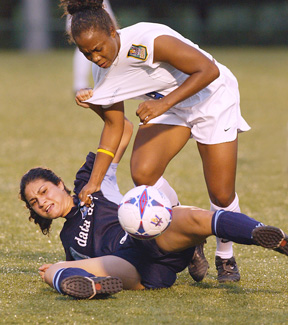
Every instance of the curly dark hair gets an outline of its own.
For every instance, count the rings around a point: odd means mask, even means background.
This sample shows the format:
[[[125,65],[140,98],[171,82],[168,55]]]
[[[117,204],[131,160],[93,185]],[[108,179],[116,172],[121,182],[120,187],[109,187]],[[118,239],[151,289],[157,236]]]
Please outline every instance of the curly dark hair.
[[[94,30],[103,31],[109,36],[111,35],[111,25],[115,30],[116,27],[113,21],[103,6],[103,0],[60,0],[60,5],[64,10],[64,16],[69,14],[72,16],[71,21],[71,29],[68,33],[71,43],[77,37],[84,31]]]
[[[39,179],[43,179],[44,181],[48,181],[58,186],[61,181],[64,185],[64,189],[70,196],[71,191],[66,187],[61,178],[56,175],[53,171],[47,168],[37,167],[38,168],[33,168],[28,171],[22,178],[20,182],[20,189],[19,194],[22,201],[25,202],[26,206],[30,212],[29,221],[34,221],[35,224],[38,224],[43,234],[45,235],[49,234],[51,225],[52,224],[52,220],[44,218],[37,214],[32,208],[26,198],[25,193],[26,186],[31,182]]]

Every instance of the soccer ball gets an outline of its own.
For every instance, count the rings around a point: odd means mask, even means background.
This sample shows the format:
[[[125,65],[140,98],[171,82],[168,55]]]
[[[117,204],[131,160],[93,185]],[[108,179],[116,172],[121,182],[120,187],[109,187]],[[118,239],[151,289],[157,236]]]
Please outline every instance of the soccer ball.
[[[170,201],[165,195],[152,186],[141,185],[132,189],[125,194],[118,207],[118,215],[119,221],[123,229],[131,236],[138,239],[152,239],[158,236],[168,228],[172,218],[172,209]]]

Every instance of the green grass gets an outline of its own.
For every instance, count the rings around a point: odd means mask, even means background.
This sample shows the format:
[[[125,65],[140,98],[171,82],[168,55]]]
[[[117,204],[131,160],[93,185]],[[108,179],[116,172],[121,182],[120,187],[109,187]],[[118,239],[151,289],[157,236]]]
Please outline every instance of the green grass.
[[[55,222],[50,238],[43,236],[35,225],[29,222],[27,213],[18,197],[19,179],[29,168],[40,165],[51,167],[72,188],[75,173],[89,151],[95,151],[102,126],[100,120],[91,112],[75,106],[72,91],[72,51],[53,51],[48,53],[30,54],[19,52],[0,52],[0,123],[1,127],[0,166],[1,223],[0,242],[0,323],[11,324],[109,324],[113,323],[126,324],[160,324],[164,323],[185,324],[235,323],[240,324],[287,324],[288,312],[287,259],[273,252],[254,247],[233,245],[242,278],[239,283],[223,285],[217,284],[214,264],[215,238],[209,238],[205,251],[210,264],[209,276],[202,283],[196,285],[185,271],[180,274],[175,285],[169,289],[140,292],[122,292],[106,300],[80,301],[59,295],[52,289],[41,282],[36,270],[42,263],[55,262],[65,257],[58,237],[62,222]],[[287,213],[288,209],[288,109],[287,76],[288,48],[211,48],[210,52],[221,62],[227,65],[236,75],[240,84],[242,113],[253,129],[240,136],[237,188],[243,212],[264,222],[288,229]],[[201,163],[195,144],[192,139],[166,170],[166,177],[178,192],[182,204],[189,204],[208,208],[208,198],[203,178]],[[118,180],[123,194],[133,186],[129,176],[129,157],[132,145],[128,149],[118,169]],[[127,116],[138,125],[135,113],[137,102],[127,102]]]

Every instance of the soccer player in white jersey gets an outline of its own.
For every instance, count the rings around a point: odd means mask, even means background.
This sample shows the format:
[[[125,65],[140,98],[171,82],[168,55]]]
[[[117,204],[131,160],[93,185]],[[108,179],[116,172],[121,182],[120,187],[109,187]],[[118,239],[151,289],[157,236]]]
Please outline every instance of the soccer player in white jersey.
[[[154,185],[168,196],[173,204],[177,204],[177,195],[162,176],[170,160],[178,153],[191,137],[195,138],[202,161],[205,179],[211,203],[211,211],[223,210],[240,212],[239,202],[235,187],[237,155],[238,132],[250,130],[249,126],[241,116],[239,93],[237,80],[230,70],[218,62],[208,53],[202,50],[195,44],[167,26],[150,23],[140,23],[117,31],[111,19],[103,7],[103,0],[92,0],[83,2],[74,0],[62,0],[61,3],[66,13],[71,15],[71,38],[82,52],[93,64],[94,89],[79,91],[76,96],[76,103],[83,107],[102,111],[105,123],[93,169],[90,180],[78,196],[84,204],[89,204],[89,195],[99,189],[101,182],[119,144],[123,130],[124,109],[123,100],[134,98],[143,99],[136,112],[141,122],[135,141],[131,161],[131,172],[135,185]],[[232,243],[217,238],[217,245],[215,261],[219,282],[238,281],[240,276],[233,253]],[[190,274],[196,281],[204,277],[208,267],[207,262],[203,257],[203,252],[200,248],[189,268]]]

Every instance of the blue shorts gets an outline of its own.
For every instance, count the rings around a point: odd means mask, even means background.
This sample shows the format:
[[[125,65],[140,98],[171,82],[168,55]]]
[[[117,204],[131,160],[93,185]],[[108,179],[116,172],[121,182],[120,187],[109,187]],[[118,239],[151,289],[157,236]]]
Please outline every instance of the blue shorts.
[[[190,248],[178,253],[165,253],[160,250],[155,240],[138,240],[128,236],[126,240],[112,255],[120,257],[131,263],[137,270],[141,276],[141,281],[142,285],[149,289],[163,288],[167,288],[173,285],[176,280],[177,274],[185,269],[189,264],[194,254],[195,247]]]

